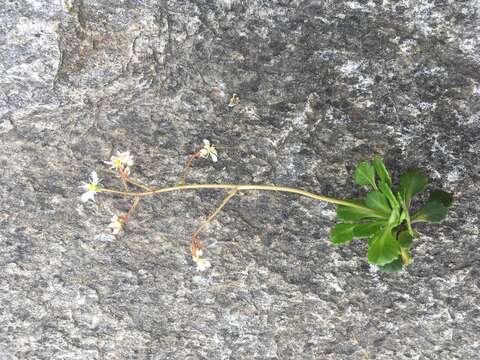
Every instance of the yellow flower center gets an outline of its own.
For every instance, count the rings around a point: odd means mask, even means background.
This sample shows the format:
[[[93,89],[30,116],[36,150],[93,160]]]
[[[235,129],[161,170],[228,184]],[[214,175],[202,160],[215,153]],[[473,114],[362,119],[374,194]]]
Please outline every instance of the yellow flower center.
[[[114,163],[115,170],[116,168],[117,170],[121,168],[122,166],[122,160],[120,158],[116,158],[113,163]]]
[[[87,185],[87,190],[90,192],[96,192],[98,190],[98,186],[96,184],[90,183],[88,184]]]

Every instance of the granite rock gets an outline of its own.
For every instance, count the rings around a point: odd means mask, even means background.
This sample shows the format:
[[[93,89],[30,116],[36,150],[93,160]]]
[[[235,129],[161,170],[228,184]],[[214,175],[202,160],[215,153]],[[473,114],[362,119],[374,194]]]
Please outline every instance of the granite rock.
[[[477,359],[480,348],[479,162],[480,140],[480,3],[476,0],[358,0],[354,1],[134,0],[3,0],[0,5],[0,193],[0,359],[393,359]],[[343,198],[356,197],[361,191],[350,181],[356,164],[378,153],[396,174],[414,165],[426,169],[434,185],[455,193],[455,207],[442,225],[420,227],[422,235],[413,246],[415,261],[406,272],[385,275],[367,264],[364,241],[333,249],[327,235],[335,220],[335,207],[290,195],[246,192],[233,199],[202,235],[213,268],[197,273],[188,253],[191,233],[225,195],[218,191],[185,192],[144,199],[123,236],[115,238],[107,230],[111,216],[128,209],[130,200],[98,195],[96,203],[81,203],[79,184],[117,150],[130,150],[135,157],[134,175],[157,186],[176,183],[187,157],[206,137],[218,146],[219,162],[197,161],[188,178],[192,182],[268,183],[288,185]],[[102,173],[106,185],[119,186],[111,176]],[[227,106],[234,93],[239,99],[236,107]]]

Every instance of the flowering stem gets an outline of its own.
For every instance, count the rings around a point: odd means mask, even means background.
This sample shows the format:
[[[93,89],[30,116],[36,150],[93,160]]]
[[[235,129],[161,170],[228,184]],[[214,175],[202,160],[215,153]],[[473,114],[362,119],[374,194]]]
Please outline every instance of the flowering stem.
[[[126,192],[105,188],[98,189],[98,192],[102,192],[125,196],[142,197],[160,194],[162,193],[187,190],[212,189],[227,189],[239,191],[259,190],[292,193],[307,197],[316,200],[349,207],[359,209],[366,213],[370,213],[371,217],[376,217],[383,218],[385,214],[352,201],[333,198],[331,197],[316,194],[300,189],[282,186],[268,185],[253,185],[247,184],[243,185],[229,184],[189,184],[187,185],[180,185],[142,192]]]

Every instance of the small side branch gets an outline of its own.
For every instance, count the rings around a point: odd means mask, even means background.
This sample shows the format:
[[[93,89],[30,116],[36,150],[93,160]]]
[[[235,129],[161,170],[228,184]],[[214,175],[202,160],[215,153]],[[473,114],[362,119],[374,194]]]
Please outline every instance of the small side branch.
[[[134,180],[129,177],[130,178],[126,179],[127,182],[135,186],[143,189],[147,191],[151,191],[155,188],[154,187],[150,187],[142,183],[137,180]]]
[[[140,199],[139,197],[135,197],[133,202],[131,206],[126,215],[124,215],[123,219],[125,223],[128,222],[129,218],[133,215],[133,213],[138,205],[140,201]]]
[[[194,160],[199,157],[199,153],[197,152],[198,153],[191,154],[188,159],[186,164],[179,181],[178,184],[179,185],[183,185],[185,184],[187,175],[189,171],[192,166]]]
[[[123,184],[125,191],[129,191],[127,182],[128,176],[125,172],[119,169],[118,172]]]
[[[153,191],[154,189],[154,187],[149,186],[143,183],[138,180],[134,179],[129,176],[128,177],[124,177],[123,180],[124,180],[128,183],[142,189],[146,191]],[[105,169],[100,169],[100,171],[107,172],[111,174],[118,175],[118,172],[113,170]]]
[[[138,205],[140,201],[140,198],[138,197],[136,197],[132,205],[127,214],[127,216],[131,217],[130,216],[134,213],[133,212],[136,208]]]
[[[198,238],[198,234],[213,220],[230,200],[232,198],[237,194],[238,190],[237,188],[231,190],[221,203],[215,210],[197,229],[192,236],[192,243],[191,247],[192,251],[192,255],[196,255],[203,247],[202,243]]]

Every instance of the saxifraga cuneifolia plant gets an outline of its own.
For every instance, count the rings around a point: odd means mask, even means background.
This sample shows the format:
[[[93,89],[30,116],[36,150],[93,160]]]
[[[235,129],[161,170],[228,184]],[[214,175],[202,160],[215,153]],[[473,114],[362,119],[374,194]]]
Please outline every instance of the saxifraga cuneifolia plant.
[[[411,249],[414,238],[420,234],[412,228],[415,223],[424,222],[437,223],[443,220],[452,204],[453,198],[451,194],[441,190],[433,190],[423,206],[412,212],[412,199],[427,188],[428,180],[427,176],[419,169],[409,170],[400,176],[399,183],[395,186],[381,158],[376,156],[370,161],[362,162],[355,171],[354,179],[357,184],[368,188],[369,192],[360,200],[344,200],[316,194],[296,188],[273,185],[239,184],[186,184],[187,173],[196,159],[209,158],[217,162],[217,150],[208,140],[203,140],[204,144],[203,148],[190,155],[177,185],[160,188],[154,188],[130,177],[130,169],[133,164],[133,159],[129,152],[119,152],[106,163],[112,170],[105,170],[119,177],[123,186],[123,190],[102,187],[96,172],[92,172],[90,182],[81,186],[86,190],[81,196],[82,201],[94,200],[95,193],[106,193],[114,195],[134,198],[128,213],[113,217],[109,226],[115,236],[120,234],[142,198],[170,192],[205,189],[230,191],[220,204],[195,231],[192,236],[191,248],[192,258],[199,270],[204,270],[211,266],[210,262],[202,257],[204,246],[197,235],[212,221],[229,201],[241,191],[267,191],[291,193],[336,205],[338,222],[330,231],[331,242],[335,245],[345,244],[356,238],[368,240],[368,262],[386,272],[400,271],[412,262]],[[130,191],[131,186],[142,191]]]

